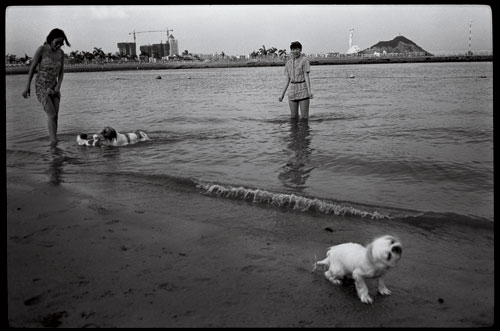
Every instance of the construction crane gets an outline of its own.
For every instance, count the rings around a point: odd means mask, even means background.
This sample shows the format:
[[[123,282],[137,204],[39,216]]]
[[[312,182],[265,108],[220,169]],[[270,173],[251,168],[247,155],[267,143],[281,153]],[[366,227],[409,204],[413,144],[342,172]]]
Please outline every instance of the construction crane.
[[[136,31],[134,30],[133,32],[129,33],[129,35],[133,35],[134,41],[135,44],[136,42],[136,34],[145,33],[163,32],[166,32],[167,34],[167,40],[169,36],[169,31],[174,31],[171,29],[169,30],[168,28],[165,30],[161,30],[143,31]]]

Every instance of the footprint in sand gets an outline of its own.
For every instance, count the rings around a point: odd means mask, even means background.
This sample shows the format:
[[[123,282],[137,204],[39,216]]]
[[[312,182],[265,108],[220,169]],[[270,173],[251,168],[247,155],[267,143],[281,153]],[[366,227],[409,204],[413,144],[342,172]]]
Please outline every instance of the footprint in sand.
[[[59,312],[49,314],[46,316],[41,320],[41,324],[45,327],[54,327],[52,328],[58,327],[62,322],[59,320],[69,315],[66,311],[61,311]]]
[[[96,211],[101,215],[107,215],[111,214],[111,211],[97,204],[91,204],[87,206],[89,207],[88,208]]]
[[[42,229],[25,235],[21,237],[17,236],[12,236],[8,238],[16,243],[23,244],[25,244],[30,243],[33,238],[34,237],[39,234],[53,230],[56,226],[55,225],[51,225]]]
[[[104,224],[111,225],[109,224],[114,224],[120,222],[120,220],[118,219],[114,219],[109,221],[108,221]]]
[[[53,247],[55,244],[54,242],[48,241],[40,241],[42,242],[38,243],[38,246],[49,248]]]
[[[261,267],[254,265],[248,265],[246,266],[241,268],[241,272],[242,271],[246,273],[261,272],[263,271]]]
[[[24,303],[26,306],[30,306],[35,305],[41,302],[43,298],[43,295],[41,294],[36,296],[35,296],[24,301]]]

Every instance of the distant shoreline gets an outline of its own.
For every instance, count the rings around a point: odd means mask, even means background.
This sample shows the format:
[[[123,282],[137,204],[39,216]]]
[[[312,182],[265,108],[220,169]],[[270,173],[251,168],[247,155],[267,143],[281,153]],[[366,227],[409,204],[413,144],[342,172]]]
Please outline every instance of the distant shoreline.
[[[259,67],[284,66],[285,61],[281,60],[269,61],[271,60],[251,60],[249,61],[224,61],[202,62],[188,62],[184,61],[180,62],[152,63],[139,63],[135,62],[129,63],[111,64],[65,65],[65,72],[90,72],[113,71],[146,70],[185,69],[224,68],[243,67]],[[493,55],[487,55],[485,56],[443,56],[435,57],[431,56],[411,57],[372,57],[368,58],[364,57],[358,58],[351,57],[325,58],[314,58],[310,59],[311,65],[341,65],[364,64],[397,63],[420,63],[443,62],[493,62]],[[27,74],[29,71],[29,66],[5,66],[5,75]]]

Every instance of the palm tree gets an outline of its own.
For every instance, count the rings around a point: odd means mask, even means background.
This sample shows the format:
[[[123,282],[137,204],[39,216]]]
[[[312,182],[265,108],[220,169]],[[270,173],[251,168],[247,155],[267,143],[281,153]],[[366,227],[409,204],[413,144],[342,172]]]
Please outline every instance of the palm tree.
[[[78,63],[82,63],[83,61],[83,57],[82,53],[77,50],[75,51],[70,52],[69,57],[69,58],[73,64]]]
[[[83,53],[83,58],[85,62],[85,64],[89,64],[89,62],[91,62],[94,58],[94,57],[93,53],[86,51],[81,52]]]
[[[118,51],[116,52],[112,55],[113,62],[114,61],[119,61],[117,62],[121,61],[122,55],[122,53],[121,55]]]
[[[277,48],[276,47],[272,47],[268,50],[268,54],[271,54],[272,57],[275,57],[276,55]]]
[[[19,59],[18,61],[24,64],[29,64],[29,62],[31,59],[25,52],[25,56],[20,58]]]
[[[92,52],[94,58],[100,59],[101,61],[105,59],[106,57],[105,53],[103,52],[101,48],[94,47],[94,49],[93,54]]]
[[[7,53],[8,62],[11,63],[16,62],[16,55],[8,54]]]
[[[262,55],[265,57],[267,57],[268,52],[263,44],[262,48],[259,49],[259,53],[262,57]]]
[[[279,50],[278,53],[278,54],[280,58],[285,57],[286,57],[287,53],[286,55],[286,49],[281,49],[283,50]]]

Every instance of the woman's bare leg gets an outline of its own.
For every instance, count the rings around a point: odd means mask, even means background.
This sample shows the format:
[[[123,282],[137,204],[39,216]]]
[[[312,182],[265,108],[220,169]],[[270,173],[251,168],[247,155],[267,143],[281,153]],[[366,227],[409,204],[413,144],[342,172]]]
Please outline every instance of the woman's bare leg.
[[[59,103],[59,98],[56,96],[53,97],[49,96],[46,104],[44,109],[46,113],[47,117],[48,129],[51,143],[54,144],[58,141],[57,138],[58,119]]]
[[[299,102],[295,101],[293,101],[289,100],[289,105],[291,113],[291,118],[298,118]]]
[[[299,101],[300,109],[300,111],[302,118],[307,119],[308,119],[309,115],[309,108],[310,98]]]

